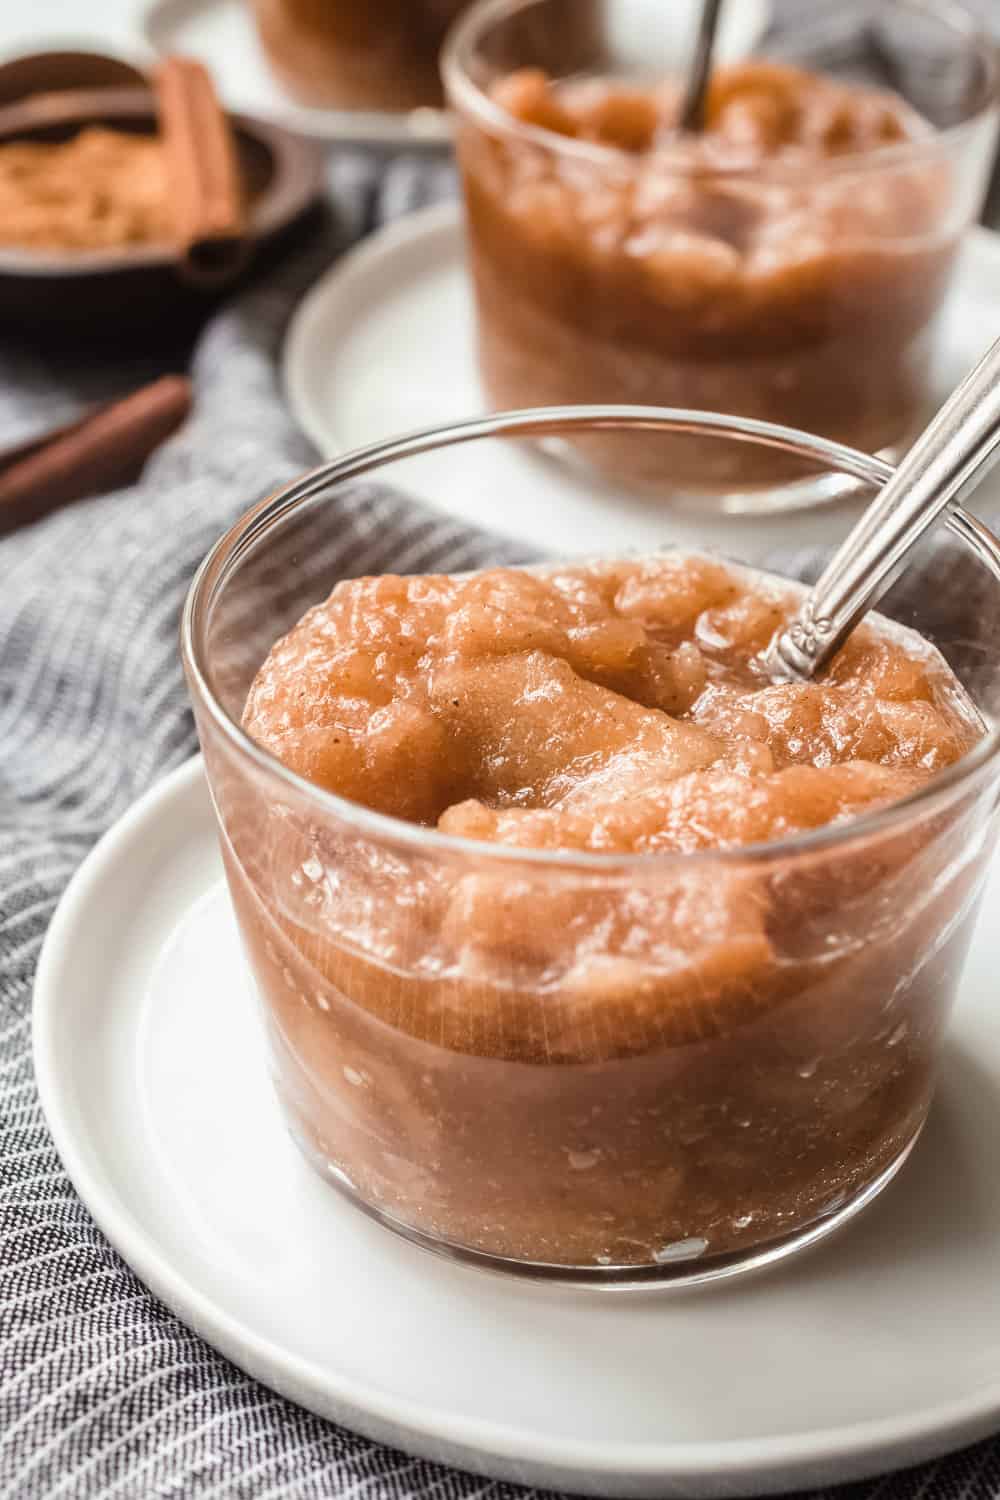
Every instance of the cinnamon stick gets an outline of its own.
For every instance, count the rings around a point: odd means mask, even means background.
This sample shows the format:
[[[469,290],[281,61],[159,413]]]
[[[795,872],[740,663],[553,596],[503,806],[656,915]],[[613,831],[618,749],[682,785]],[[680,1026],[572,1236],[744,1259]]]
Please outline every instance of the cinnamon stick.
[[[202,283],[216,283],[233,275],[245,259],[248,246],[244,204],[236,145],[230,122],[217,97],[210,74],[199,61],[171,55],[157,68],[153,80],[180,266],[186,277]]]
[[[39,519],[55,509],[83,498],[119,487],[136,479],[149,455],[183,423],[191,408],[191,382],[185,377],[167,376],[48,435],[0,456],[0,535]]]

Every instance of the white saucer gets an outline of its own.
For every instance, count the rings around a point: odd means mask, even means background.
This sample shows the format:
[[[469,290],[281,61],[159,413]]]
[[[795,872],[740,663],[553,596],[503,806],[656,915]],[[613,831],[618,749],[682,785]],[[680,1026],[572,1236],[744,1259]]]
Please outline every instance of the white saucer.
[[[90,855],[63,897],[45,944],[35,991],[35,1065],[45,1115],[70,1176],[106,1234],[159,1297],[238,1365],[303,1405],[396,1446],[498,1477],[603,1495],[734,1495],[825,1484],[909,1464],[985,1435],[1000,1423],[1000,1175],[995,1168],[1000,1096],[1000,1030],[996,1022],[997,925],[981,923],[964,983],[937,1103],[912,1161],[872,1208],[823,1247],[758,1278],[680,1294],[584,1292],[514,1281],[451,1264],[404,1243],[348,1205],[299,1158],[279,1119],[225,889],[201,762],[183,766],[142,799]],[[985,901],[1000,899],[1000,866]]]
[[[479,414],[488,409],[477,375],[471,294],[465,269],[460,210],[453,204],[426,209],[384,230],[341,259],[310,291],[292,320],[284,351],[284,378],[292,412],[325,458],[417,428]],[[705,518],[665,513],[649,502],[567,467],[524,445],[476,443],[408,460],[397,476],[408,491],[460,519],[490,528],[538,550],[567,555],[675,544],[714,546],[752,563],[779,548],[830,544],[844,535],[854,508],[844,504],[764,517]],[[979,228],[968,236],[948,302],[934,384],[942,400],[1000,332],[1000,236]],[[978,491],[976,509],[988,494],[1000,497],[1000,476]]]
[[[200,58],[211,70],[220,94],[231,107],[275,122],[306,135],[335,142],[355,142],[391,148],[448,143],[451,137],[443,110],[425,109],[410,112],[358,111],[312,108],[298,104],[282,90],[269,68],[245,0],[152,0],[143,11],[142,28],[145,41],[159,55],[176,52]]]
[[[153,0],[145,6],[141,24],[145,40],[157,53],[179,52],[201,58],[210,68],[222,95],[234,108],[272,120],[303,133],[332,141],[364,142],[389,148],[446,142],[451,138],[447,118],[443,110],[424,109],[403,113],[301,107],[285,94],[271,73],[257,36],[246,0]],[[686,52],[686,37],[696,14],[695,0],[671,0],[669,32],[663,34],[661,0],[630,0],[626,23],[639,48],[649,35],[649,15],[655,16],[659,37],[656,68],[664,73],[681,62]],[[771,9],[770,0],[741,0],[721,16],[720,51],[731,59],[749,52],[766,29]]]

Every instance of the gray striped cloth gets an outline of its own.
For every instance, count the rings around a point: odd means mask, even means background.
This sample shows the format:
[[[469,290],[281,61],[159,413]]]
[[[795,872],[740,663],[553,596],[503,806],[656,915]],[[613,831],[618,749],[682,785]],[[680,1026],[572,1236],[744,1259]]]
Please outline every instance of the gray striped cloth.
[[[154,458],[137,486],[69,509],[0,543],[0,1500],[223,1500],[317,1500],[333,1496],[449,1500],[528,1493],[393,1452],[312,1416],[250,1380],[172,1316],[142,1285],[104,1239],[64,1175],[47,1133],[33,1083],[30,1050],[31,986],[42,935],[63,887],[96,838],[152,783],[196,748],[175,646],[179,608],[191,573],[211,542],[247,506],[313,461],[280,400],[275,359],[280,332],[297,295],[345,240],[450,188],[448,169],[397,161],[379,175],[362,156],[344,155],[332,171],[340,228],[270,282],[215,318],[194,350],[196,415]],[[139,362],[108,376],[10,350],[0,353],[0,429],[11,443],[154,371]],[[465,567],[509,554],[488,539],[392,496],[378,496],[379,523],[352,553],[352,572],[383,571],[406,549],[411,569]],[[968,1500],[1000,1494],[1000,1442],[988,1442],[946,1460],[849,1492],[893,1500]],[[357,522],[356,502],[344,504],[345,539]]]

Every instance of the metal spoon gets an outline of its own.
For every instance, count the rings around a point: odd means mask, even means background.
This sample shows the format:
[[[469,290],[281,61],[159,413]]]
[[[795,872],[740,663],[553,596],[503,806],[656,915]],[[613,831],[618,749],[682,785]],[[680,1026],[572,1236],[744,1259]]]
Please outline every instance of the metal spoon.
[[[698,32],[694,52],[689,71],[679,118],[679,129],[688,132],[699,132],[704,128],[705,105],[719,18],[723,0],[703,0]]]
[[[878,602],[904,567],[909,552],[948,506],[957,503],[983,479],[1000,457],[1000,344],[998,340],[930,422],[840,547],[792,621],[778,633],[758,661],[765,674],[777,681],[808,681],[828,662],[864,615]]]

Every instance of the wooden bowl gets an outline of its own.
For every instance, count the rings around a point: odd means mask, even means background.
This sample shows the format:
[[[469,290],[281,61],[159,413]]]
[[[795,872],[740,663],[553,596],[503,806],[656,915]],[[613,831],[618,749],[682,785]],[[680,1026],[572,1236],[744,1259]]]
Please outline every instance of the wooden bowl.
[[[0,326],[37,336],[96,339],[116,344],[163,330],[179,335],[206,315],[213,305],[282,247],[317,199],[321,183],[322,160],[317,147],[291,131],[236,113],[232,120],[244,184],[248,195],[250,254],[236,281],[221,287],[192,285],[182,277],[172,246],[147,244],[95,250],[54,250],[0,246]],[[126,133],[156,134],[156,109],[149,89],[101,88],[36,94],[0,109],[0,143],[16,140],[47,142],[66,141],[87,125],[103,125]]]
[[[135,64],[114,55],[70,45],[35,53],[14,55],[0,62],[0,110],[38,94],[71,90],[107,88],[142,88],[147,86],[147,78]]]

